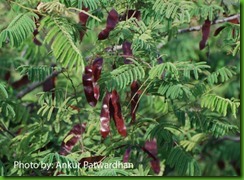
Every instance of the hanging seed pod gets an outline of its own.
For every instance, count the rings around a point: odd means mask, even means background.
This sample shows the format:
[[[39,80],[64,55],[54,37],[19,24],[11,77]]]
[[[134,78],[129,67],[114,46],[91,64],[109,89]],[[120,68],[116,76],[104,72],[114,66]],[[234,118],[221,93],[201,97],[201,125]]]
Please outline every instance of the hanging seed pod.
[[[93,71],[91,66],[86,66],[85,68],[85,72],[83,76],[83,85],[86,98],[89,104],[93,107],[97,104],[97,100],[94,96],[93,78]]]
[[[109,12],[107,20],[107,24],[106,29],[108,29],[110,31],[114,29],[119,20],[119,16],[116,10],[113,9]]]
[[[125,163],[129,161],[130,154],[131,152],[131,148],[129,148],[131,147],[127,148],[124,154],[123,159],[123,163]]]
[[[206,43],[208,39],[210,32],[211,21],[208,19],[206,20],[205,21],[202,27],[202,40],[200,42],[199,46],[200,50],[204,49],[206,45]]]
[[[124,58],[124,62],[125,64],[129,64],[133,62],[131,61],[127,58],[132,57],[133,57],[131,46],[131,43],[127,41],[125,41],[122,45],[123,54]]]
[[[107,92],[103,100],[102,107],[100,115],[100,131],[103,138],[106,138],[107,136],[110,132],[110,105],[111,93]]]
[[[94,97],[97,101],[99,99],[100,95],[100,88],[98,84],[96,83],[92,84],[94,85]]]
[[[52,77],[51,77],[45,80],[45,81],[42,86],[44,92],[52,92],[52,99],[54,99],[55,95],[55,83],[57,78],[58,77],[54,76]],[[53,69],[56,65],[54,64],[52,64],[51,66]]]
[[[93,70],[94,82],[97,82],[100,77],[102,69],[103,62],[103,58],[99,57],[101,58],[96,58],[93,62],[92,66]]]
[[[225,27],[226,26],[221,26],[215,30],[214,35],[215,36],[217,36]]]
[[[126,127],[124,121],[124,119],[122,115],[120,103],[119,96],[116,90],[113,90],[112,92],[111,99],[111,103],[114,111],[113,113],[113,117],[115,124],[116,127],[120,135],[121,134],[122,136],[126,136],[127,134]]]
[[[103,40],[108,38],[109,34],[109,30],[108,29],[104,29],[104,30],[100,32],[98,36],[98,40]]]
[[[136,119],[136,112],[138,108],[138,104],[139,96],[138,91],[139,89],[139,85],[137,81],[133,81],[131,85],[131,124],[134,123],[135,123]]]
[[[86,66],[84,75],[83,76],[83,84],[86,98],[88,102],[92,107],[96,106],[97,102],[98,98],[99,100],[100,93],[99,86],[97,82],[100,77],[102,69],[103,59],[104,58],[99,58],[95,59],[92,65],[88,66]]]
[[[4,80],[6,81],[10,81],[9,80],[11,76],[11,72],[9,71],[7,71],[4,76]]]
[[[52,92],[52,99],[54,99],[55,95],[55,90],[54,92],[55,86],[56,77],[51,77],[53,78],[48,79],[43,83],[42,88],[43,86],[43,91],[46,92]]]
[[[97,82],[100,77],[102,69],[103,62],[103,58],[99,58],[95,59],[92,66],[93,70],[93,81],[94,91],[94,95],[95,99],[97,99],[98,101],[100,94],[100,90],[99,86]]]
[[[98,40],[103,40],[108,38],[110,31],[112,31],[115,27],[118,22],[119,18],[119,16],[116,10],[112,9],[109,13],[107,19],[107,21],[106,28],[100,32],[98,36]]]
[[[146,141],[144,146],[143,149],[149,156],[152,160],[150,161],[151,165],[152,168],[154,172],[158,174],[160,171],[160,162],[158,158],[157,157],[157,143],[155,138],[152,140],[150,140]]]
[[[74,126],[73,127],[67,135],[62,142],[60,152],[59,150],[59,154],[60,154],[65,156],[70,153],[73,148],[79,140],[81,136],[85,131],[86,123],[81,123],[83,124],[77,124]]]
[[[83,26],[81,27],[85,29],[81,29],[80,32],[80,40],[82,41],[83,38],[85,34],[86,30],[86,24],[89,17],[88,15],[82,12],[80,12],[79,15],[79,23]],[[81,9],[85,11],[88,12],[89,8],[87,8],[84,7]]]
[[[222,30],[226,28],[225,24],[224,26],[221,26],[215,30],[214,35],[215,36],[217,36]],[[240,20],[237,16],[237,18],[230,20],[227,21],[234,24],[240,24]],[[235,28],[234,30],[233,28],[232,33],[233,38],[234,38],[235,32]]]
[[[79,23],[84,26],[86,26],[87,21],[89,16],[86,14],[82,12],[80,12],[79,15]],[[88,12],[89,8],[83,7],[82,10]]]
[[[11,86],[15,89],[17,89],[29,83],[30,82],[27,75],[24,75],[21,79],[12,83]]]

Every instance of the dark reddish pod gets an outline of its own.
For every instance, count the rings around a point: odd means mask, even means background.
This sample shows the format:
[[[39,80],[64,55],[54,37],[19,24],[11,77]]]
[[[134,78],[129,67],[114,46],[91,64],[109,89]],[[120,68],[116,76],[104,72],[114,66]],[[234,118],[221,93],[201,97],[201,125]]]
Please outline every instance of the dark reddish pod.
[[[100,32],[98,36],[98,40],[103,40],[108,38],[110,31],[112,31],[115,27],[119,21],[119,16],[116,10],[112,9],[109,13],[107,18],[106,27],[105,29]]]
[[[33,41],[37,46],[41,46],[42,45],[41,41],[40,41],[35,37],[34,36]]]
[[[11,76],[11,72],[9,71],[7,71],[4,76],[4,80],[6,81],[10,81],[9,80]]]
[[[42,88],[43,86],[43,91],[46,92],[50,92],[51,90],[52,94],[52,99],[54,99],[55,95],[55,90],[54,92],[55,85],[56,77],[53,77],[48,79],[43,83]]]
[[[42,86],[43,87],[43,91],[46,92],[52,92],[52,99],[54,99],[55,95],[55,90],[54,92],[55,87],[55,83],[57,78],[56,77],[56,76],[52,77],[51,77],[47,79],[46,79]],[[56,65],[54,64],[52,64],[51,66],[53,69]]]
[[[98,100],[100,95],[100,91],[99,86],[97,82],[100,77],[102,69],[103,59],[104,58],[96,58],[93,62],[93,64],[89,66],[86,66],[84,75],[83,76],[83,84],[86,98],[88,102],[92,107],[96,106]]]
[[[123,159],[123,163],[125,163],[129,161],[130,154],[131,152],[131,148],[129,148],[131,147],[127,148],[124,154]]]
[[[100,32],[98,36],[98,40],[103,40],[108,38],[109,34],[109,30],[108,29],[104,29],[104,30]]]
[[[64,156],[65,156],[70,153],[73,148],[79,140],[80,139],[82,134],[85,132],[86,124],[87,123],[83,123],[81,124],[77,124],[74,126],[73,127],[67,135],[63,140],[61,146],[61,150],[60,148],[59,154],[63,155]],[[69,139],[66,139],[67,138]]]
[[[98,84],[97,83],[96,81],[95,83],[93,83],[94,88],[93,86],[94,93],[94,97],[97,101],[99,99],[100,95],[100,88]]]
[[[215,30],[214,35],[215,36],[216,36],[225,28],[227,27],[225,26],[221,26]],[[228,22],[235,24],[240,24],[240,22],[239,18],[234,18],[236,19],[228,20]],[[232,33],[233,39],[235,34],[235,29],[233,29]]]
[[[86,24],[89,17],[88,15],[82,12],[80,12],[79,15],[79,22],[85,29],[80,30],[80,40],[82,40],[85,34],[86,30]],[[81,9],[87,12],[89,11],[89,8],[82,7],[84,8]]]
[[[101,58],[96,58],[93,62],[92,66],[93,70],[94,82],[97,82],[100,77],[102,69],[103,62],[103,58],[99,57]]]
[[[24,75],[21,79],[12,83],[11,86],[15,89],[17,89],[29,83],[30,82],[27,75]]]
[[[106,138],[110,132],[110,105],[111,93],[107,92],[104,98],[102,103],[102,107],[100,115],[100,132],[103,138]]]
[[[114,111],[113,113],[113,117],[115,124],[116,127],[119,133],[120,134],[125,137],[127,134],[126,127],[124,121],[124,117],[123,119],[120,103],[119,96],[116,90],[113,90],[112,92],[111,99],[111,103]]]
[[[160,162],[158,158],[157,157],[157,152],[158,154],[157,147],[157,143],[155,138],[152,140],[150,140],[146,141],[144,146],[143,149],[149,156],[149,158],[150,156],[152,160],[150,161],[151,165],[152,168],[154,172],[158,174],[160,171]]]
[[[237,17],[237,18],[227,21],[234,24],[240,24],[240,18]],[[232,32],[232,36],[234,39],[235,35],[235,29],[233,29]]]
[[[136,119],[136,112],[138,108],[138,104],[139,96],[138,92],[139,88],[139,85],[137,81],[133,81],[131,85],[131,124],[135,123]]]
[[[93,81],[94,91],[94,95],[95,99],[97,99],[98,101],[100,94],[100,90],[99,86],[97,82],[99,79],[101,74],[103,62],[103,58],[96,58],[93,63],[92,65],[93,71]]]
[[[221,170],[225,169],[225,162],[221,160],[219,160],[218,159],[217,164],[220,170],[221,168]]]
[[[208,39],[210,32],[211,22],[208,18],[207,21],[206,19],[202,27],[202,39],[199,44],[199,46],[200,50],[204,49],[206,45],[206,43]]]
[[[109,12],[107,20],[107,24],[106,29],[110,30],[110,31],[114,29],[119,20],[119,16],[116,10],[113,9]]]
[[[134,10],[127,10],[120,18],[121,21],[125,21],[126,19],[135,18],[139,21],[141,16],[141,15],[140,11]]]
[[[56,77],[54,77],[47,79],[43,84],[43,91],[46,92],[53,90],[55,87],[55,85]]]
[[[97,104],[97,100],[94,96],[93,78],[93,73],[92,66],[86,66],[85,68],[85,72],[83,76],[83,85],[86,98],[89,104],[93,107]]]
[[[79,15],[79,23],[84,26],[86,26],[87,21],[89,16],[86,14],[82,12],[80,12]],[[89,8],[83,7],[82,10],[86,12],[88,12]]]
[[[218,28],[217,28],[214,33],[214,36],[217,36],[225,27],[226,26],[222,26]]]
[[[129,64],[133,62],[127,59],[134,56],[133,55],[131,47],[131,43],[127,41],[125,41],[122,45],[123,54],[124,58],[124,62],[125,64]]]

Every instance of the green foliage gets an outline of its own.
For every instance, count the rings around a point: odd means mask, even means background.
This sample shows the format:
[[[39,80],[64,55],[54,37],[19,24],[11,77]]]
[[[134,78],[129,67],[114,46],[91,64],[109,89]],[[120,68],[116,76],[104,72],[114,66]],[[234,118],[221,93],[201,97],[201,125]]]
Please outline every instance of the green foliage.
[[[175,99],[179,99],[185,97],[189,97],[193,94],[190,91],[189,87],[186,86],[178,83],[177,84],[164,82],[164,83],[161,84],[158,90],[158,93],[165,96],[166,98]]]
[[[206,66],[206,62],[191,63],[189,62],[181,62],[175,63],[167,62],[154,66],[149,72],[150,78],[154,78],[157,77],[161,80],[164,73],[166,77],[168,76],[172,76],[172,78],[178,81],[179,81],[179,78],[182,74],[184,78],[190,79],[191,77],[191,73],[193,73],[195,79],[198,80],[199,76],[199,73],[203,73],[204,70],[210,68],[207,64]],[[179,72],[180,71],[182,72]]]
[[[179,147],[176,147],[172,149],[167,160],[168,164],[172,167],[175,167],[177,172],[179,176],[187,174],[193,176],[197,176],[201,175],[201,171],[199,166],[198,165],[196,161],[191,155],[187,153]]]
[[[8,94],[4,86],[2,85],[4,84],[0,84],[0,97],[1,99],[5,99],[8,98]]]
[[[238,100],[234,99],[231,100],[223,98],[213,94],[207,94],[203,96],[201,103],[201,107],[205,107],[211,110],[212,111],[216,111],[224,116],[228,115],[227,114],[228,107],[230,107],[232,115],[235,117],[236,117],[237,109],[239,107],[240,103]]]
[[[3,176],[4,176],[4,166],[2,162],[0,160],[0,175]]]
[[[36,1],[0,1],[0,54],[0,161],[0,175],[7,176],[168,176],[236,176],[240,175],[240,102],[240,26],[238,18],[225,22],[229,16],[241,14],[239,1],[221,0],[210,1],[178,0],[122,0],[118,1],[100,0],[62,0],[54,1],[44,0],[40,4]],[[133,164],[133,169],[95,167],[62,168],[56,164],[76,164],[84,158],[90,161],[109,163],[122,162],[125,155],[129,155],[128,162]],[[101,109],[107,104],[103,104],[104,93],[116,90],[120,100],[115,102],[111,99],[107,105],[111,107],[106,115],[111,117],[109,126],[110,130],[107,138],[101,137]],[[13,167],[14,161],[25,163],[52,163],[55,167],[48,169],[26,169]],[[202,50],[198,49],[203,33],[200,27],[206,19],[215,22],[211,25],[206,47]],[[121,137],[117,130],[121,124],[114,120],[121,112],[126,128],[126,137]],[[95,58],[104,58],[99,79],[95,83],[95,78],[99,73],[93,63]],[[84,68],[93,64],[93,77],[85,81]],[[96,106],[92,107],[87,102],[87,91],[97,100]],[[98,33],[109,31],[108,37],[103,40],[98,40]],[[85,131],[80,134],[78,129],[72,129],[80,124],[86,124]],[[119,13],[118,23],[115,16],[108,13],[113,9]],[[157,144],[149,146],[152,150],[146,148],[146,144],[151,140]],[[131,43],[131,49],[123,47],[124,42]],[[60,150],[64,147],[68,149],[65,157]],[[53,74],[57,75],[49,81],[44,81]],[[157,175],[153,163],[158,163]],[[219,27],[224,28],[215,36]],[[82,17],[82,13],[89,17],[85,23],[86,17]],[[131,85],[137,81],[136,88]],[[119,113],[114,116],[113,111]],[[88,8],[87,12],[81,9]]]
[[[54,174],[57,175],[60,173],[67,175],[82,175],[79,172],[78,168],[70,168],[67,166],[66,168],[65,164],[77,164],[77,161],[75,159],[68,157],[63,156],[58,154],[59,153],[50,153],[41,159],[41,163],[51,164],[55,164],[56,165],[51,168],[55,170]]]
[[[206,139],[206,135],[204,133],[200,133],[198,134],[197,134],[193,136],[188,140],[184,140],[180,141],[180,145],[184,148],[187,150],[185,151],[192,151],[198,144]]]
[[[17,47],[27,39],[33,32],[35,28],[34,18],[38,19],[38,16],[32,13],[20,13],[22,14],[18,14],[11,22],[6,29],[3,30],[0,35],[0,47],[2,47],[4,42],[9,41],[11,46]]]
[[[54,123],[54,127],[56,132],[58,133],[60,129],[60,122],[62,118],[64,122],[71,123],[71,121],[70,119],[73,114],[76,114],[76,111],[75,111],[70,107],[76,104],[75,100],[70,97],[65,97],[63,92],[61,89],[55,91],[55,96],[53,100],[52,95],[51,93],[40,93],[39,95],[39,99],[38,101],[41,106],[37,113],[43,117],[45,117],[47,121],[49,121],[54,113],[54,111],[57,111],[56,116]]]
[[[172,1],[166,0],[160,1],[162,0],[156,0],[153,6],[153,9],[158,17],[156,18],[166,18],[171,24],[176,25],[190,22],[192,17],[197,16],[198,18],[205,19],[209,18],[211,21],[215,19],[221,11],[222,12],[223,12],[223,8],[217,4],[209,4],[205,1],[206,2],[198,1],[200,2],[186,1],[180,1],[174,0]]]
[[[192,127],[200,130],[211,134],[215,137],[220,137],[230,133],[230,134],[235,133],[239,131],[237,126],[229,122],[228,119],[220,117],[219,115],[213,114],[209,114],[211,113],[201,115],[195,112],[191,112],[188,114],[190,119],[191,127]]]
[[[223,82],[227,81],[231,78],[236,74],[234,70],[230,68],[224,67],[217,70],[217,71],[210,74],[207,79],[210,84],[214,84],[219,82]]]
[[[15,112],[13,106],[13,102],[12,104],[10,100],[9,102],[9,97],[8,93],[5,88],[3,84],[0,83],[0,112],[1,112],[3,117],[15,117]]]
[[[173,77],[174,75],[174,77],[177,81],[179,77],[178,72],[178,71],[175,65],[170,62],[166,62],[168,63],[165,63],[157,65],[150,70],[149,75],[150,73],[150,78],[153,78],[158,77],[160,80],[162,77],[162,75],[166,70],[168,74],[168,71],[170,75],[171,73]]]
[[[76,68],[81,67],[83,70],[84,66],[83,58],[76,44],[75,43],[75,30],[72,25],[68,23],[67,19],[57,17],[47,16],[42,21],[42,25],[44,26],[45,25],[49,30],[45,38],[45,42],[51,44],[51,47],[54,55],[61,64],[65,67],[73,68],[75,66]]]
[[[166,1],[156,0],[153,6],[153,10],[155,10],[155,12],[163,17],[168,19],[172,19],[181,23],[190,22],[190,12],[192,8],[193,2],[185,1]]]
[[[28,79],[32,81],[42,81],[46,79],[53,71],[54,69],[53,67],[39,66],[35,67],[27,66],[19,66],[17,70],[20,71],[21,75],[28,75]]]
[[[80,9],[82,9],[83,4],[84,6],[89,8],[89,9],[93,10],[97,9],[100,2],[99,0],[76,0],[73,2],[77,3],[77,7]]]
[[[145,71],[142,65],[141,65],[137,62],[134,59],[133,62],[135,64],[130,64],[121,66],[118,68],[108,73],[104,73],[101,77],[100,81],[100,85],[104,83],[108,89],[112,90],[113,89],[123,89],[125,88],[134,81],[137,80],[142,80],[145,76]]]

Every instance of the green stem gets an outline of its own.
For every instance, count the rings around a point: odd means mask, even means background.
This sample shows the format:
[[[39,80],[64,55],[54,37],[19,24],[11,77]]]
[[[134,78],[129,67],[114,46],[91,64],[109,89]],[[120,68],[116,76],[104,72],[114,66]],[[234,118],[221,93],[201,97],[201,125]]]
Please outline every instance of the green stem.
[[[13,4],[15,4],[24,9],[28,10],[37,14],[41,14],[40,13],[38,10],[26,7],[27,6],[23,6],[23,5],[16,2],[10,0],[9,2]]]
[[[77,98],[77,92],[74,84],[72,79],[71,79],[69,74],[68,71],[66,76],[65,73],[61,73],[71,82],[71,85],[74,91],[74,97],[76,101],[78,107],[78,102],[79,102]],[[82,121],[79,115],[79,114],[78,112],[78,116],[77,116],[79,120],[80,124],[82,124]]]

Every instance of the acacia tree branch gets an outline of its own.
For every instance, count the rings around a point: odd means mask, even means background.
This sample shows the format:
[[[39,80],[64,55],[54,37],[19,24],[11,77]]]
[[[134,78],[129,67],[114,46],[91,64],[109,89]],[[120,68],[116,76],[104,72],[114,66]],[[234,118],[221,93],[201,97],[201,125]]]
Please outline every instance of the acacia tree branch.
[[[42,85],[47,81],[55,77],[62,72],[64,71],[62,70],[60,71],[55,71],[50,75],[43,81],[39,82],[35,82],[27,86],[28,87],[18,93],[16,97],[19,99],[20,99],[24,96],[38,87]]]
[[[218,19],[216,20],[211,23],[212,25],[214,24],[218,24],[230,21],[231,20],[238,19],[240,18],[240,14],[237,14],[229,17],[227,17],[223,19]],[[202,29],[202,25],[198,25],[200,26],[196,26],[184,29],[179,29],[178,31],[179,35],[181,33],[183,33],[195,31],[200,31]]]
[[[238,19],[240,18],[240,14],[237,14],[229,17],[227,17],[223,19],[219,19],[212,22],[211,25],[218,24],[230,21],[231,20],[233,20],[238,18]],[[188,27],[190,28],[180,29],[178,30],[178,34],[186,33],[196,31],[200,31],[202,29],[202,25],[197,25],[199,26]],[[159,43],[157,47],[157,49],[161,49],[163,47],[163,43]],[[167,34],[166,32],[165,34],[161,34],[164,36],[168,35]]]
[[[227,140],[236,142],[240,142],[240,136],[224,136],[221,138],[217,140],[219,141],[223,141]]]
[[[48,77],[44,81],[40,82],[36,82],[31,84],[25,89],[21,91],[17,94],[17,98],[20,99],[27,94],[33,90],[40,86],[46,81],[54,77],[55,77],[63,71],[55,71]],[[212,25],[214,24],[218,24],[230,21],[231,20],[238,19],[240,18],[240,14],[238,14],[222,19],[220,19],[216,20],[211,23]],[[178,32],[179,34],[189,32],[196,31],[200,31],[202,27],[202,25],[198,25],[200,26],[189,27],[191,28],[179,29]],[[122,48],[122,45],[117,45],[112,47],[108,47],[104,50],[107,52],[112,52],[123,49]],[[157,48],[160,49],[162,45],[160,43]],[[91,57],[87,57],[86,60],[87,60]]]
[[[211,25],[218,24],[230,21],[231,20],[238,19],[240,18],[240,14],[235,14],[235,15],[221,19],[218,19],[214,21],[210,24],[213,24]],[[202,25],[197,25],[199,26],[188,27],[190,28],[180,29],[178,30],[178,34],[190,32],[196,31],[200,31],[202,29]],[[107,52],[113,52],[119,50],[123,49],[122,48],[122,45],[115,45],[117,46],[108,47],[104,50]],[[162,45],[161,42],[157,47],[159,50],[162,46]],[[162,35],[168,35],[166,34],[162,33],[164,34]]]

